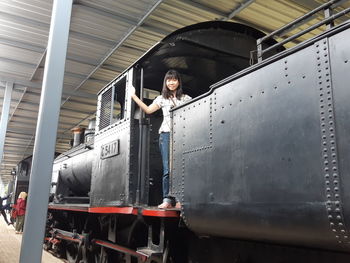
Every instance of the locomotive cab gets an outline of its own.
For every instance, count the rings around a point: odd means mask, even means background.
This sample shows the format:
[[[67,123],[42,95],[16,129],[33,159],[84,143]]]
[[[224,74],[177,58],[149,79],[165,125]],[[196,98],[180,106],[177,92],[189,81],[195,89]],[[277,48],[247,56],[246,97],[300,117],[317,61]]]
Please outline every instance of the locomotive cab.
[[[146,104],[150,104],[156,96],[161,93],[157,90],[143,88],[143,70],[136,66],[131,68],[122,74],[119,78],[114,81],[99,94],[98,102],[97,121],[95,139],[95,160],[93,164],[91,196],[91,202],[92,206],[111,206],[154,205],[161,200],[161,178],[162,172],[161,159],[158,147],[158,132],[162,119],[160,112],[147,116],[139,110],[132,101],[129,95],[130,88],[134,87],[139,95],[142,92],[141,96]]]
[[[193,98],[208,92],[210,85],[220,80],[248,67],[253,59],[251,51],[256,49],[256,39],[264,35],[260,32],[250,27],[239,24],[219,21],[211,21],[190,26],[172,33],[151,49],[144,56],[101,91],[98,98],[97,123],[95,138],[95,158],[93,163],[90,201],[92,206],[130,206],[135,204],[153,206],[160,202],[162,198],[161,188],[162,166],[161,157],[158,147],[158,130],[162,121],[162,115],[161,110],[151,115],[146,115],[139,110],[129,96],[129,88],[134,87],[138,96],[148,105],[161,93],[164,74],[170,69],[176,69],[181,75],[184,93]]]
[[[135,135],[134,122],[131,117],[130,107],[130,100],[127,95],[128,86],[133,85],[133,70],[128,70],[117,79],[99,93],[98,100],[97,119],[94,145],[95,155],[92,171],[91,206],[125,206],[130,205],[135,201],[136,183],[135,179],[136,169],[132,161],[136,153],[135,145],[131,138]]]

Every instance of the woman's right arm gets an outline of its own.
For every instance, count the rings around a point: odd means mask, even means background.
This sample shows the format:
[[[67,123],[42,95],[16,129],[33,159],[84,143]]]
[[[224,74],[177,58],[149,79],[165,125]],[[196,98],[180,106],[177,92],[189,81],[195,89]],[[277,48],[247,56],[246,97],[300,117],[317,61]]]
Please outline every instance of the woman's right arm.
[[[144,103],[138,97],[135,93],[135,88],[132,87],[130,90],[131,97],[135,102],[146,114],[150,114],[160,109],[160,107],[156,104],[152,104],[148,106]]]

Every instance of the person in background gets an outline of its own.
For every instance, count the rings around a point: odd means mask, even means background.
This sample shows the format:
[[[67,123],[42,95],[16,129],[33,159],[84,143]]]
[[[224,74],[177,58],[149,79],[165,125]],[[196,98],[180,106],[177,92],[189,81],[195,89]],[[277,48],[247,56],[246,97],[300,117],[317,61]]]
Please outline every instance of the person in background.
[[[9,225],[12,223],[8,221],[7,216],[5,212],[6,208],[8,211],[10,207],[10,204],[3,205],[3,201],[8,199],[11,195],[10,193],[8,196],[2,198],[1,196],[0,199],[0,211],[2,215],[4,218],[5,222]]]
[[[171,127],[170,110],[174,107],[178,106],[191,99],[191,97],[187,95],[183,94],[182,86],[182,82],[179,73],[175,70],[169,70],[165,75],[164,79],[163,84],[162,92],[160,96],[156,97],[152,104],[148,106],[139,99],[135,93],[135,89],[131,89],[131,97],[146,114],[150,114],[162,108],[163,116],[163,121],[159,130],[159,145],[162,158],[163,170],[163,203],[158,206],[158,208],[166,209],[172,207],[172,200],[169,195],[169,153],[170,137]]]
[[[27,193],[25,192],[21,192],[18,197],[17,202],[15,208],[17,211],[16,223],[15,228],[15,233],[18,234],[22,233],[23,231],[24,220],[25,216],[26,208],[26,203]]]

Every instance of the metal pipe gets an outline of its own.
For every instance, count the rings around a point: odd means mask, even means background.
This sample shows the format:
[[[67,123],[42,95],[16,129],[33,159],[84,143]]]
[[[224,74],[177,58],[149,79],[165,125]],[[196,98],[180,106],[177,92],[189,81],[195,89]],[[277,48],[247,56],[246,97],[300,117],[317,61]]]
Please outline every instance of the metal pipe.
[[[280,46],[306,33],[315,29],[336,19],[341,16],[345,15],[346,13],[350,12],[350,8],[347,8],[336,14],[328,18],[323,20],[316,24],[286,39],[268,48],[262,51],[262,55],[263,54]]]
[[[13,88],[13,83],[11,82],[6,82],[6,88],[4,96],[2,111],[0,123],[0,163],[2,162],[2,158],[3,156],[5,139],[8,122],[9,118],[9,114],[11,99]]]
[[[247,0],[244,2],[239,4],[238,7],[235,8],[228,16],[223,19],[225,21],[229,20],[236,16],[239,13],[250,5],[256,1],[254,0]]]
[[[116,87],[117,86],[113,85],[111,91],[111,98],[110,113],[111,113],[110,116],[109,124],[112,124],[113,122],[113,117],[114,109],[115,99],[116,93],[115,91]]]
[[[65,196],[60,199],[61,200],[81,200],[79,201],[84,200],[90,200],[90,198],[88,197],[77,197],[79,196],[71,197]]]
[[[307,18],[312,15],[330,6],[335,3],[341,1],[339,0],[332,0],[322,5],[306,14],[293,21],[282,27],[277,30],[276,30],[260,39],[258,39],[262,42],[263,42],[268,39],[275,35],[276,35],[283,31]],[[280,35],[281,38],[284,35]]]
[[[274,36],[278,35],[279,37],[283,37],[284,35],[300,25],[305,23],[311,19],[316,13],[323,9],[329,9],[331,5],[342,2],[342,0],[333,0],[324,4],[304,15],[295,20],[265,36],[265,37],[261,38],[257,40],[257,58],[260,63],[263,59],[263,54],[268,51],[263,51],[262,47],[262,43],[266,40],[269,39]],[[281,45],[275,46],[278,44],[271,46],[269,50],[276,48]],[[285,41],[282,43],[286,43],[290,41]],[[293,40],[294,38],[290,39]]]
[[[145,116],[145,114],[141,109],[141,116],[139,120],[139,138],[138,157],[138,176],[137,181],[136,200],[136,205],[140,204],[141,194],[141,189],[142,167],[142,162],[144,157],[142,153],[143,151],[143,128],[144,130],[143,124]],[[143,72],[143,68],[141,68],[140,75],[140,92],[139,96],[141,101],[143,101],[143,80],[144,76]]]
[[[55,0],[53,4],[50,31],[49,35],[42,91],[38,116],[38,120],[31,173],[25,223],[20,255],[20,263],[35,262],[41,262],[42,251],[47,213],[49,193],[57,132],[64,75],[64,71],[67,48],[72,5],[72,0]]]
[[[73,135],[73,147],[75,147],[81,144],[84,138],[83,139],[83,134],[85,130],[86,129],[84,129],[80,127],[76,127],[72,129]]]
[[[113,46],[101,60],[99,63],[89,74],[73,91],[77,91],[86,81],[90,79],[90,78],[105,62],[108,58],[112,56],[112,55],[128,38],[131,34],[139,28],[150,15],[164,0],[158,0],[146,13],[137,23],[137,24],[133,26],[119,42]],[[61,104],[61,105],[65,104],[69,99],[69,97]]]
[[[327,8],[324,10],[324,14],[325,18],[328,18],[333,14],[333,10],[329,8]],[[330,21],[332,22],[326,24],[327,28],[328,29],[332,29],[330,28],[334,27],[334,21]]]
[[[141,261],[142,262],[146,262],[146,261],[148,258],[148,256],[144,254],[142,254],[136,251],[119,245],[109,242],[102,240],[97,239],[93,239],[91,243],[98,245],[115,250],[116,251],[139,258]]]

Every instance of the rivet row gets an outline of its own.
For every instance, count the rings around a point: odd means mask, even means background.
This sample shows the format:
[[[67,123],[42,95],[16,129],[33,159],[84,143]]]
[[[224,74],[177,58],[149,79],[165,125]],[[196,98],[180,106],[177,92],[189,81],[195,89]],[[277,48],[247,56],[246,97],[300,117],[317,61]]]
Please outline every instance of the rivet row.
[[[328,216],[331,231],[336,233],[335,238],[338,239],[338,243],[345,243],[347,238],[342,211],[341,203],[339,200],[340,196],[339,185],[340,184],[338,175],[336,141],[334,130],[335,130],[333,110],[333,101],[330,76],[328,56],[328,48],[327,41],[324,40],[316,45],[316,53],[318,78],[320,102],[320,123],[322,135],[321,138],[321,144],[323,147],[323,155],[322,153],[323,160],[322,165],[324,173],[326,198],[327,198],[326,205],[326,209]]]

